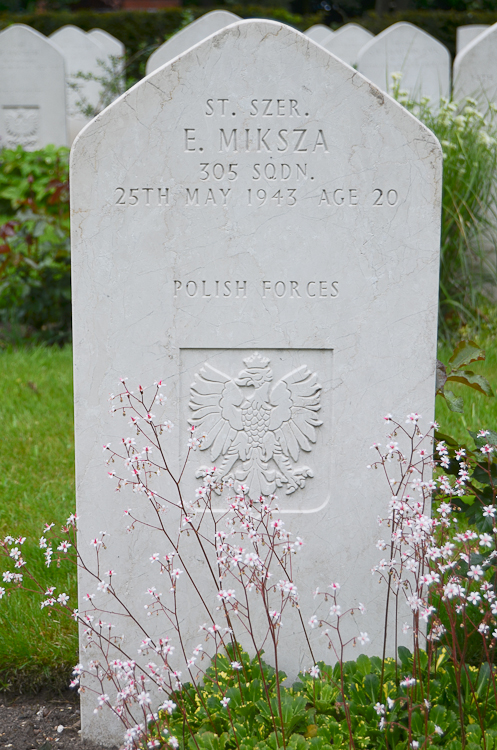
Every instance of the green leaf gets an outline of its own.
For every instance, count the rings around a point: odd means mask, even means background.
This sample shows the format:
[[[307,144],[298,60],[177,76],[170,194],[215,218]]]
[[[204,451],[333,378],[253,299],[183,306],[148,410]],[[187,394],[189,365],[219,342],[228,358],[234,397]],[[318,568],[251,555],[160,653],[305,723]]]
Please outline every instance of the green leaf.
[[[463,408],[464,403],[462,398],[455,396],[453,392],[449,390],[445,390],[444,395],[448,406],[451,411],[459,413],[463,413],[464,409]]]
[[[455,348],[449,360],[449,364],[451,365],[453,371],[464,365],[466,365],[476,361],[481,361],[485,359],[485,353],[474,341],[461,341]]]
[[[365,676],[371,672],[371,662],[369,658],[366,654],[361,654],[357,659],[357,665],[359,672]]]
[[[410,668],[412,664],[412,655],[409,649],[403,646],[398,646],[398,653],[399,659],[403,667],[407,667]]]
[[[447,381],[453,381],[461,383],[490,397],[494,395],[491,387],[487,380],[483,376],[476,374],[469,370],[462,370],[464,371],[459,371],[455,374],[452,374],[447,377]]]

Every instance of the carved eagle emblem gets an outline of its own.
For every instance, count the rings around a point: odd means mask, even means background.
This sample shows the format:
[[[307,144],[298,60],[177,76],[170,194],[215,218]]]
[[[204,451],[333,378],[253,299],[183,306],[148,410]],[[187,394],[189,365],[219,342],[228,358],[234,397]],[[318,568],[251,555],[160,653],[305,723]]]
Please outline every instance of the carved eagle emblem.
[[[204,437],[200,450],[210,451],[210,459],[216,467],[215,475],[217,479],[235,479],[248,486],[248,496],[253,499],[273,494],[277,487],[284,487],[287,495],[304,488],[306,479],[313,476],[313,470],[307,465],[297,465],[301,451],[310,452],[316,440],[316,429],[323,424],[319,417],[321,388],[317,375],[303,365],[291,371],[273,385],[273,376],[269,359],[255,352],[244,360],[245,367],[234,378],[206,363],[196,375],[190,390],[190,408],[193,414],[189,421]],[[197,477],[205,475],[206,466],[197,471]]]

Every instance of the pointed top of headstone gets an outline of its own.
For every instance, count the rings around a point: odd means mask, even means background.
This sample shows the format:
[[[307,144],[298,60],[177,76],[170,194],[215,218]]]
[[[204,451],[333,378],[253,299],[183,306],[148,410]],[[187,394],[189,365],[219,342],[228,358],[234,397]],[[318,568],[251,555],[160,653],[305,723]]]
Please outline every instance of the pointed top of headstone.
[[[476,100],[482,108],[486,109],[489,103],[497,104],[497,23],[488,28],[471,41],[456,57],[454,61],[453,72],[454,83],[453,96],[456,101],[460,101],[466,97],[470,97]]]
[[[304,33],[307,37],[316,43],[323,45],[327,41],[333,37],[334,33],[330,28],[322,24],[316,24],[307,29]]]
[[[348,64],[352,66],[356,64],[360,50],[370,41],[374,38],[373,34],[359,25],[354,23],[350,23],[343,26],[336,31],[330,39],[325,41],[323,45],[328,51],[335,55]]]

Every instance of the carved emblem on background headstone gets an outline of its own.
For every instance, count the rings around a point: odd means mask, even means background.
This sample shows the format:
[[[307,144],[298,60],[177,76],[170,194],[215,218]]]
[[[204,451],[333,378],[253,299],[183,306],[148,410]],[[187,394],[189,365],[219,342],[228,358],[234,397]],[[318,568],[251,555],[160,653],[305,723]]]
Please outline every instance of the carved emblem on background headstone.
[[[37,148],[40,122],[39,108],[32,106],[7,106],[3,108],[4,113],[5,127],[7,135],[6,142],[7,148],[14,148],[20,145],[26,149],[33,149]]]
[[[248,494],[252,499],[271,494],[279,487],[284,487],[287,495],[304,488],[306,477],[313,477],[313,470],[307,465],[297,466],[301,449],[310,453],[316,440],[316,430],[322,423],[317,414],[321,407],[320,400],[321,387],[317,375],[303,365],[290,372],[273,385],[273,375],[268,359],[256,352],[243,360],[245,366],[235,378],[225,374],[206,363],[196,375],[190,390],[190,407],[193,412],[190,422],[205,436],[200,450],[210,450],[210,460],[217,465],[215,475],[219,479],[231,477],[249,486]],[[206,472],[203,466],[196,475],[201,476]]]

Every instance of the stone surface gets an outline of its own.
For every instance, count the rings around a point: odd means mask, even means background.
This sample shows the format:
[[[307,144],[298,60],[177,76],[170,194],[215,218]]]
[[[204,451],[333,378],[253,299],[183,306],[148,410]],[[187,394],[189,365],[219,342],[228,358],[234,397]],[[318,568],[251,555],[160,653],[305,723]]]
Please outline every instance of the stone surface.
[[[227,11],[217,10],[205,14],[178,32],[172,37],[165,42],[156,50],[152,54],[147,61],[146,70],[147,75],[212,34],[240,20],[239,16]]]
[[[454,83],[453,92],[454,100],[459,101],[467,97],[471,97],[477,100],[485,111],[489,102],[497,103],[497,24],[494,24],[476,38],[457,55],[454,61],[453,76]]]
[[[374,38],[373,34],[359,25],[353,23],[349,23],[339,29],[334,33],[332,38],[322,43],[323,47],[351,66],[356,66],[360,50],[370,41]]]
[[[105,72],[97,61],[103,57],[101,46],[90,36],[77,27],[70,25],[65,25],[52,34],[50,38],[62,52],[65,60],[67,87],[68,123],[68,136],[71,143],[82,128],[92,119],[82,113],[78,103],[88,104],[92,107],[98,107],[100,96],[100,84],[95,80],[86,81],[75,77],[78,72],[100,76]],[[74,89],[70,84],[76,84],[78,88]]]
[[[377,85],[384,91],[392,92],[392,73],[402,73],[400,88],[408,91],[411,97],[418,100],[427,95],[434,107],[438,107],[440,97],[448,97],[450,93],[450,54],[446,47],[433,37],[412,24],[401,22],[392,25],[374,38],[361,50],[358,60],[358,70]]]
[[[307,37],[318,44],[322,45],[334,36],[334,32],[328,27],[322,24],[316,24],[307,29],[304,33]]]
[[[18,144],[29,150],[34,150],[53,143],[58,146],[67,145],[64,59],[60,51],[46,37],[29,27],[21,24],[15,24],[0,32],[0,147],[15,148]]]
[[[201,413],[204,397],[219,411],[219,380],[251,397],[255,389],[234,381],[247,366],[267,375],[267,383],[292,382],[291,403],[298,383],[303,397],[320,407],[308,442],[287,436],[293,448],[285,447],[277,418],[268,428],[257,417],[255,426],[284,447],[268,452],[266,476],[260,465],[259,449],[248,468],[230,441],[247,429],[235,423],[230,440],[194,454],[185,474],[184,497],[193,501],[197,469],[206,464],[249,477],[250,494],[273,487],[275,468],[287,457],[277,494],[285,526],[307,542],[293,565],[305,623],[317,609],[311,590],[340,580],[343,608],[362,600],[368,608],[367,618],[344,627],[349,636],[365,629],[371,636],[370,653],[381,653],[384,589],[371,583],[370,567],[378,562],[376,517],[387,507],[391,492],[378,472],[368,471],[371,443],[385,434],[381,416],[419,411],[428,424],[434,410],[442,153],[434,136],[403,108],[352,69],[292,28],[270,21],[250,20],[228,27],[143,80],[103,112],[81,133],[73,147],[71,173],[77,495],[81,547],[91,556],[90,540],[103,530],[112,534],[101,558],[102,570],[115,569],[115,590],[126,597],[153,637],[166,634],[163,620],[144,617],[148,585],[167,592],[169,585],[148,560],[155,551],[168,552],[163,536],[148,528],[126,533],[125,508],[152,522],[155,516],[129,488],[118,494],[108,478],[101,445],[133,434],[127,418],[109,415],[107,396],[119,388],[119,377],[127,377],[130,389],[163,378],[168,403],[153,414],[173,420],[176,428],[164,439],[170,467],[176,474],[185,455],[189,420],[213,436]],[[280,666],[292,677],[312,663],[298,632],[297,611],[291,608],[281,634]],[[187,651],[198,643],[198,626],[207,619],[186,579],[177,593]],[[108,743],[119,738],[119,727],[94,711],[92,694],[82,694],[83,736]],[[217,592],[191,538],[181,564],[192,570],[202,594],[215,607]],[[119,615],[111,616],[117,632],[126,634],[126,652],[135,659],[141,634]],[[87,608],[83,595],[96,589],[95,582],[80,575],[80,612]],[[316,659],[330,659],[324,640],[312,631]],[[174,508],[166,514],[167,528],[175,532],[180,520]],[[106,595],[98,592],[92,604],[106,608]],[[303,404],[293,412],[296,420],[308,414]],[[82,640],[81,661],[89,660]],[[156,488],[168,486],[164,473]]]
[[[457,54],[462,51],[465,47],[475,39],[484,31],[489,28],[489,25],[483,24],[472,24],[458,27],[456,33],[456,52]]]

